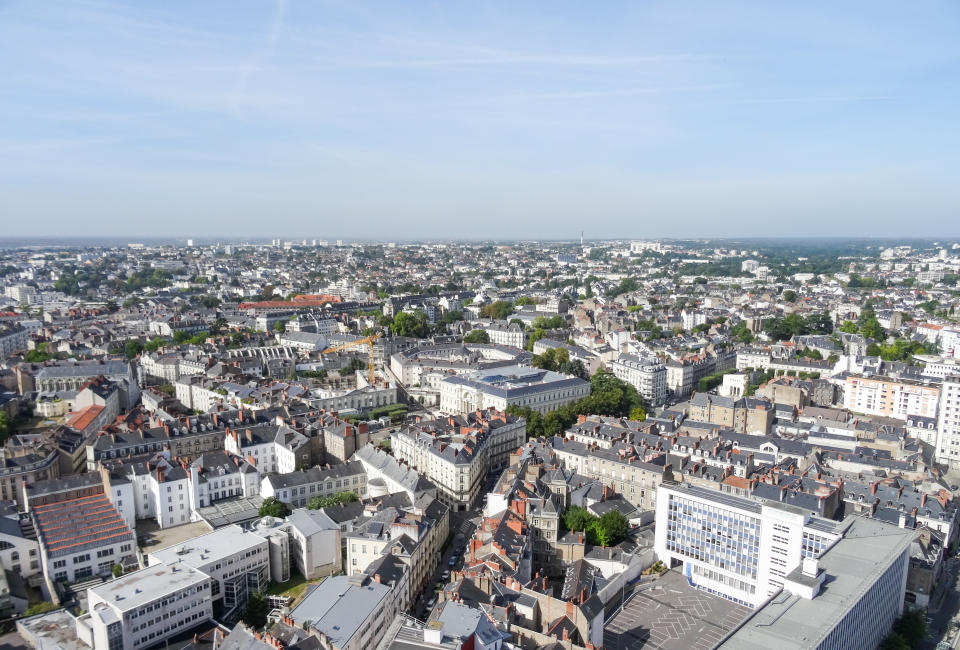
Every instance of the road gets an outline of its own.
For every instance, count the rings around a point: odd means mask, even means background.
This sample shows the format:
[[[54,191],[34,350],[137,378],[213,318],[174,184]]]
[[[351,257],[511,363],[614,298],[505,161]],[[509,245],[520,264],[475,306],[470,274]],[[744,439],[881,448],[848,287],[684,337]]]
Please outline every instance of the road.
[[[945,593],[942,604],[936,612],[928,615],[927,620],[929,629],[928,638],[918,647],[922,650],[935,650],[939,642],[944,641],[951,644],[952,648],[960,648],[960,637],[955,626],[951,629],[951,622],[955,620],[960,609],[960,585],[957,581],[957,573],[960,568],[960,558],[956,557],[947,558],[943,577]]]

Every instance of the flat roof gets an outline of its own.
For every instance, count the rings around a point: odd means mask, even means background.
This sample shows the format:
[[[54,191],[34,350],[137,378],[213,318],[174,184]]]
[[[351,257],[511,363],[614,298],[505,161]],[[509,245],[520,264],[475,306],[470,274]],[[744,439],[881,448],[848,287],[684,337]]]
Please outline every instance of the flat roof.
[[[159,564],[127,574],[92,588],[88,591],[96,594],[113,607],[121,611],[129,611],[175,592],[210,579],[208,575],[192,567]]]
[[[268,544],[267,540],[253,533],[245,531],[238,525],[232,524],[173,546],[149,554],[150,559],[169,564],[180,562],[196,567],[201,567],[233,556],[249,548]]]
[[[904,551],[908,551],[916,532],[868,518],[855,517],[843,537],[820,557],[819,566],[827,575],[819,593],[814,599],[806,599],[783,591],[754,613],[721,647],[730,650],[751,650],[815,648],[838,625],[849,610]]]
[[[696,498],[733,508],[746,511],[759,516],[762,511],[762,501],[749,499],[711,489],[703,488],[684,483],[672,485],[666,484],[661,486],[678,493],[682,496],[686,495],[692,498]]]

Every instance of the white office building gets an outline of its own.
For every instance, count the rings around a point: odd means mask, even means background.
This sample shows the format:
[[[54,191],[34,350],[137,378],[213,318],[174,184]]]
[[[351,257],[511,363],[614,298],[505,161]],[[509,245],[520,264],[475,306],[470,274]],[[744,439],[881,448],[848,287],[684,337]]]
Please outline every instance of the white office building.
[[[838,541],[817,560],[805,557],[803,565],[786,576],[784,590],[758,609],[718,647],[724,650],[753,650],[773,648],[780,650],[873,650],[879,647],[903,609],[913,532],[871,518],[851,517],[851,522],[842,539]]]
[[[185,542],[150,554],[147,561],[150,566],[158,564],[178,564],[184,567],[192,567],[210,576],[214,582],[211,588],[211,595],[215,605],[222,608],[222,618],[229,620],[234,615],[241,611],[251,593],[265,589],[270,582],[270,553],[268,539],[247,531],[236,525],[229,525]]]
[[[130,650],[153,647],[198,625],[213,618],[210,576],[190,566],[158,564],[123,576],[87,590],[89,613],[77,618],[77,637],[95,650]]]
[[[610,368],[617,378],[634,386],[646,402],[653,406],[659,406],[665,402],[667,389],[667,373],[666,366],[656,358],[642,358],[636,355],[625,354],[610,363]]]
[[[800,565],[804,558],[817,558],[842,536],[842,526],[837,522],[813,516],[810,512],[791,505],[772,501],[761,502],[686,484],[674,485],[662,484],[657,492],[657,500],[654,550],[658,558],[669,567],[682,565],[683,573],[693,586],[750,607],[757,607],[784,587],[786,576]]]

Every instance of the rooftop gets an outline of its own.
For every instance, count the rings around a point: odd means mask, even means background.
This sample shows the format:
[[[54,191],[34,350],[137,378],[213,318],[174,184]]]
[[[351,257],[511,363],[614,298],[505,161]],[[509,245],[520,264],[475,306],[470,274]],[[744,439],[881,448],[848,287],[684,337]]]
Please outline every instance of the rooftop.
[[[191,567],[179,567],[175,565],[158,564],[131,573],[89,589],[89,593],[94,593],[120,611],[128,611],[166,596],[173,592],[181,590],[209,579],[208,575]]]
[[[42,505],[33,506],[31,510],[37,529],[39,539],[51,557],[74,554],[86,549],[115,544],[125,540],[134,541],[134,534],[127,525],[124,519],[105,495],[101,493],[96,495],[89,496]]]
[[[381,604],[391,593],[391,588],[372,580],[368,580],[362,585],[356,585],[350,576],[335,576],[327,579],[309,591],[297,607],[289,614],[299,625],[309,621],[312,627],[327,635],[334,646],[343,647],[352,638],[363,623]]]
[[[150,559],[169,564],[180,562],[200,569],[205,566],[232,556],[251,548],[268,544],[265,539],[255,534],[245,531],[238,525],[232,524],[192,539],[182,544],[157,551],[149,555]]]
[[[811,600],[783,591],[765,606],[757,610],[721,647],[732,650],[758,650],[770,648],[816,648],[831,631],[838,625],[849,610],[890,566],[902,552],[909,552],[915,532],[871,519],[856,517],[843,537],[819,558],[819,566],[827,575],[819,594]]]

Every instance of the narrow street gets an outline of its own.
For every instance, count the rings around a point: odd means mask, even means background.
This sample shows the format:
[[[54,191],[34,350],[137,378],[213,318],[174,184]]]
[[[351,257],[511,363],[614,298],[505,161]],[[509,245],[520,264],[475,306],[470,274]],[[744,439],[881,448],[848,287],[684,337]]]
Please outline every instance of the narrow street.
[[[920,647],[924,650],[930,650],[960,647],[960,635],[956,623],[958,611],[960,607],[960,585],[957,581],[957,572],[960,567],[960,557],[950,557],[946,562],[942,589],[944,595],[935,594],[931,604],[932,609],[942,597],[942,601],[936,611],[927,615],[928,631],[927,638]],[[938,646],[941,641],[947,644]]]

